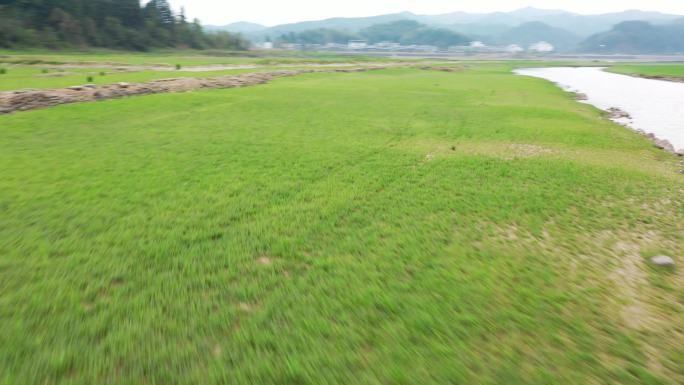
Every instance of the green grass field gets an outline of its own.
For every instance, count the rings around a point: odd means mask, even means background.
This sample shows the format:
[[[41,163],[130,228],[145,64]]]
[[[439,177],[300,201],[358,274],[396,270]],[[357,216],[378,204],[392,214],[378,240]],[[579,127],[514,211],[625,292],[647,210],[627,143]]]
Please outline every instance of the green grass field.
[[[287,65],[289,66],[261,66],[257,68],[243,68],[223,70],[199,71],[155,71],[151,70],[131,71],[119,71],[108,68],[100,68],[48,69],[46,74],[43,68],[24,66],[12,67],[8,69],[6,73],[0,76],[0,91],[27,89],[39,89],[62,88],[76,85],[91,84],[103,85],[121,82],[138,83],[162,79],[191,77],[202,78],[263,72],[304,69],[332,69],[337,67],[325,66],[326,67]]]
[[[252,56],[235,56],[241,53],[214,51],[204,53],[196,51],[181,52],[175,51],[168,52],[160,51],[148,53],[125,53],[113,51],[76,52],[47,52],[43,50],[26,50],[20,51],[0,50],[0,91],[27,89],[61,88],[91,83],[101,85],[122,82],[143,82],[160,79],[184,77],[210,77],[259,72],[318,68],[333,69],[336,64],[341,64],[340,69],[351,63],[363,64],[368,63],[399,62],[395,60],[358,56],[346,56],[304,52],[294,57],[292,52],[282,53],[275,52],[269,56],[257,53]],[[251,68],[217,69],[204,70],[205,66],[222,66],[255,66]],[[400,61],[408,64],[420,62],[408,59]],[[172,70],[176,64],[181,66],[180,70]]]
[[[618,73],[652,76],[660,76],[680,78],[684,78],[684,64],[650,64],[628,65],[617,65],[610,67],[610,71]]]
[[[684,297],[682,269],[662,270],[649,267],[645,260],[663,252],[683,264],[684,178],[676,159],[547,82],[510,74],[509,64],[494,64],[455,73],[402,69],[349,74],[309,74],[248,88],[157,95],[62,106],[0,117],[0,385],[69,384],[676,384],[684,383]]]
[[[382,61],[388,61],[388,59],[359,56],[340,55],[331,53],[301,52],[286,51],[282,52],[274,51],[266,53],[254,53],[250,52],[248,57],[246,52],[214,51],[156,51],[145,53],[138,53],[104,50],[71,51],[17,50],[0,49],[0,64],[63,64],[86,63],[101,63],[125,65],[160,65],[173,66],[177,64],[184,66],[218,65],[225,64],[261,64],[265,65],[278,64],[307,63],[322,63]]]

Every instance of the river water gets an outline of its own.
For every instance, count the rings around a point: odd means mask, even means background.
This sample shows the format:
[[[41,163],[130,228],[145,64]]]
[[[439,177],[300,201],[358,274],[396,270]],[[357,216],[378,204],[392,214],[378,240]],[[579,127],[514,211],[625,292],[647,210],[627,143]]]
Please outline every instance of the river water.
[[[611,108],[618,108],[628,113],[630,118],[614,119],[619,123],[654,134],[658,138],[667,140],[678,150],[684,149],[684,83],[646,79],[606,72],[603,68],[595,67],[553,67],[551,68],[533,68],[515,70],[517,74],[541,78],[554,82],[565,90],[584,94],[588,97],[585,102],[605,111]]]

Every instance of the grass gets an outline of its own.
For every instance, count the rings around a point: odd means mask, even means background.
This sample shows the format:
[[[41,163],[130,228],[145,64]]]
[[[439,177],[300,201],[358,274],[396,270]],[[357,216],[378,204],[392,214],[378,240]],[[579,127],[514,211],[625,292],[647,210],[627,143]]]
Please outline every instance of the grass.
[[[184,66],[218,65],[223,64],[262,64],[266,65],[279,64],[308,63],[329,63],[354,61],[363,62],[369,61],[376,62],[388,61],[389,59],[357,55],[353,56],[328,53],[279,51],[261,52],[201,51],[157,51],[137,53],[105,50],[66,51],[28,50],[16,50],[0,49],[0,63],[29,64],[63,64],[86,63],[100,63],[126,65],[165,65],[173,68],[177,64]]]
[[[684,64],[638,64],[636,65],[617,65],[610,67],[609,71],[625,74],[631,74],[651,76],[659,76],[680,78],[684,78]]]
[[[6,74],[0,76],[0,91],[6,91],[24,89],[40,89],[61,88],[88,83],[100,85],[111,84],[122,82],[136,83],[162,79],[189,77],[201,78],[243,74],[250,73],[287,70],[324,68],[331,69],[336,67],[329,67],[301,66],[294,65],[285,67],[271,66],[261,66],[257,68],[244,68],[207,71],[157,71],[151,70],[125,71],[108,68],[85,68],[51,69],[45,74],[45,69],[31,66],[16,66],[9,69]],[[87,78],[92,77],[92,82]]]
[[[453,73],[401,69],[349,74],[309,74],[248,88],[147,96],[74,105],[0,116],[0,358],[0,384],[588,384],[679,384],[684,378],[682,363],[682,270],[661,273],[643,262],[655,252],[672,254],[680,265],[684,240],[684,180],[673,156],[655,149],[647,140],[604,119],[601,113],[542,80],[513,75],[502,65]]]

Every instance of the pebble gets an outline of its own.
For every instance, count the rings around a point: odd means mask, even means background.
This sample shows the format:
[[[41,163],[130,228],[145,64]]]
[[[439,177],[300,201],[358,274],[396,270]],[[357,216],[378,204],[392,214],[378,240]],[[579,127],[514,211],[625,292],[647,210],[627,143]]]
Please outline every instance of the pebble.
[[[651,263],[658,266],[672,266],[674,265],[674,261],[671,257],[662,255],[658,255],[660,256],[655,256],[651,258]]]

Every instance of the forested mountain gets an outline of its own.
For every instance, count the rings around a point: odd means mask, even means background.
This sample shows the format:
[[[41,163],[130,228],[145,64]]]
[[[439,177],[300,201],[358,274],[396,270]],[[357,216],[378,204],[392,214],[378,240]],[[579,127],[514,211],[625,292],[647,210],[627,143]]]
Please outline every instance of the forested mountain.
[[[324,28],[301,31],[297,33],[293,32],[280,36],[278,40],[282,42],[302,44],[325,44],[330,43],[347,44],[349,40],[359,39],[358,35],[334,29]]]
[[[466,44],[472,39],[447,29],[430,27],[412,20],[401,20],[392,22],[373,25],[363,29],[357,33],[352,33],[340,30],[324,28],[309,30],[297,33],[293,32],[279,36],[279,40],[284,42],[306,44],[346,43],[350,40],[363,38],[373,44],[386,41],[400,43],[404,45],[430,45],[445,48],[456,45]]]
[[[387,41],[397,42],[406,45],[418,44],[419,45],[431,45],[443,48],[459,45],[467,44],[471,39],[448,29],[431,27],[411,20],[402,20],[388,23],[374,25],[366,28],[360,31],[360,35],[372,43]]]
[[[143,50],[158,47],[185,47],[198,49],[209,48],[222,48],[239,49],[247,46],[238,36],[225,32],[210,34],[204,32],[198,20],[190,22],[186,20],[183,11],[176,15],[166,0],[152,0],[141,6],[138,0],[0,0],[0,47],[41,46],[51,48],[82,47],[86,46]]]
[[[495,39],[495,43],[503,45],[516,44],[523,46],[528,46],[540,41],[545,41],[550,43],[559,51],[567,51],[575,49],[577,45],[582,39],[578,36],[564,29],[553,27],[541,22],[529,22],[507,30],[501,33],[497,39]]]
[[[662,25],[656,25],[643,21],[631,21],[618,24],[609,31],[593,35],[583,42],[581,47],[582,51],[596,53],[651,54],[665,54],[684,53],[684,18],[673,23]]]
[[[236,33],[244,33],[257,32],[266,29],[267,27],[263,25],[257,23],[245,22],[236,22],[227,25],[221,26],[213,26],[209,25],[204,27],[206,31],[230,31]]]
[[[278,36],[292,32],[296,33],[314,29],[335,29],[352,33],[357,33],[364,29],[377,24],[383,24],[403,20],[412,20],[432,27],[449,29],[462,34],[478,37],[485,40],[495,40],[506,31],[529,22],[542,22],[554,28],[563,29],[583,39],[593,34],[610,30],[614,25],[624,21],[641,20],[656,24],[670,23],[682,16],[634,10],[596,15],[584,15],[558,10],[547,10],[532,8],[525,8],[510,12],[476,13],[456,12],[438,15],[421,15],[405,12],[368,17],[346,18],[333,18],[322,20],[300,22],[260,28],[254,25],[248,30],[243,29],[242,22],[220,27],[207,27],[213,30],[223,30],[235,32],[244,32],[246,37],[256,41],[262,40],[267,36]]]
[[[276,36],[291,32],[300,32],[315,29],[322,29],[320,28],[342,30],[350,32],[357,32],[364,28],[378,24],[402,20],[412,19],[411,15],[408,11],[403,13],[390,14],[384,15],[367,17],[347,18],[333,18],[317,21],[305,21],[296,23],[284,24],[267,28],[255,32]]]

